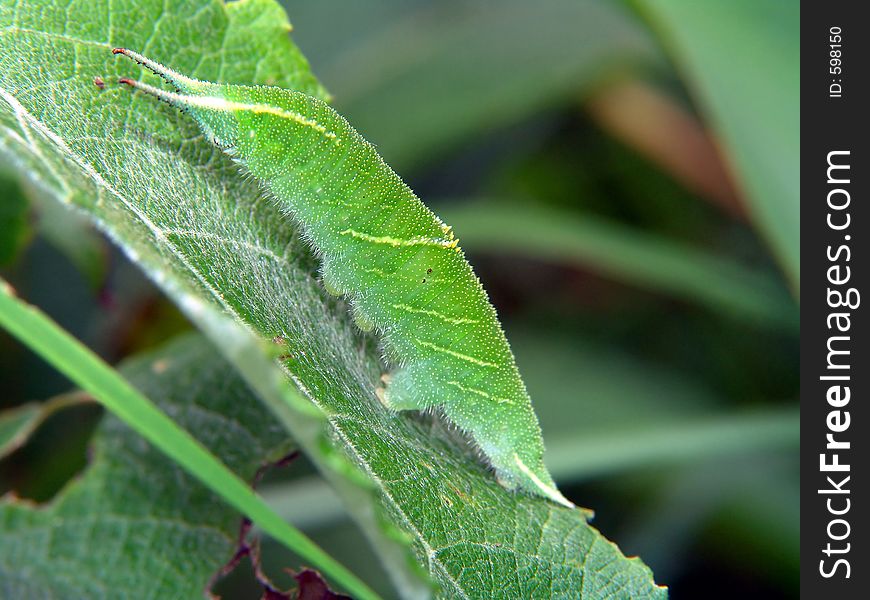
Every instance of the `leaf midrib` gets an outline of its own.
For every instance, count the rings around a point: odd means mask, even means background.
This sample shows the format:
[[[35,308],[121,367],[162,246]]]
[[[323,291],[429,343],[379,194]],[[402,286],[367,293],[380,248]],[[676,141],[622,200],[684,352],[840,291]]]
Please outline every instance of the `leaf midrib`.
[[[262,334],[242,319],[239,314],[190,262],[177,246],[167,237],[166,232],[149,219],[110,184],[78,154],[73,151],[61,136],[51,130],[28,111],[6,90],[0,86],[0,94],[10,102],[17,114],[25,117],[28,124],[34,127],[51,141],[72,161],[87,173],[97,185],[119,199],[142,224],[146,226],[156,240],[165,246],[212,296],[224,310],[232,316],[234,321],[261,338]],[[356,464],[360,465],[371,480],[375,482],[381,494],[396,510],[409,530],[413,532],[432,564],[437,564],[445,580],[449,581],[463,598],[470,598],[442,561],[438,557],[439,550],[433,549],[427,539],[413,523],[407,513],[376,474],[369,462],[364,460],[343,429],[335,420],[342,419],[354,421],[368,428],[372,428],[372,424],[347,415],[335,413],[329,414],[305,386],[295,385],[299,375],[283,364],[279,365],[302,396],[306,398],[326,415],[326,419],[334,431],[341,437],[344,446],[352,451]],[[276,255],[270,251],[270,254],[286,263],[286,258]],[[183,301],[179,306],[186,312]],[[103,225],[98,219],[97,224]],[[109,230],[101,226],[104,231]]]

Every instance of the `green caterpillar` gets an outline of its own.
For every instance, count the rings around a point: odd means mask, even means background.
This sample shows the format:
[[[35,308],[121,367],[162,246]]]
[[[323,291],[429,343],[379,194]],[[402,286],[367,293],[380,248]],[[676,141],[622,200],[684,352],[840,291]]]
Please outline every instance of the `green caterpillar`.
[[[328,291],[348,297],[360,328],[377,330],[395,368],[376,392],[383,405],[397,411],[441,408],[448,419],[472,437],[490,462],[503,486],[546,497],[565,506],[574,507],[557,489],[543,462],[544,448],[539,424],[494,310],[449,227],[438,219],[382,160],[373,147],[327,104],[304,94],[272,87],[217,84],[188,78],[128,49],[113,49],[154,72],[178,90],[175,94],[124,77],[118,81],[161,99],[193,116],[206,136],[248,170],[299,225],[322,258],[322,279]]]

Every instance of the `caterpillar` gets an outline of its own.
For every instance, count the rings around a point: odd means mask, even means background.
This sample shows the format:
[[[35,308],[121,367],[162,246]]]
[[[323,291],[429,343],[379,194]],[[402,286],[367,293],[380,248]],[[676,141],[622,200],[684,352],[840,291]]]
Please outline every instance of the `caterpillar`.
[[[125,77],[117,81],[177,107],[194,119],[206,137],[243,167],[299,226],[322,259],[321,278],[328,292],[347,297],[357,324],[364,330],[376,330],[393,369],[374,393],[392,411],[440,409],[453,424],[468,434],[490,463],[500,484],[511,490],[522,490],[568,507],[575,506],[559,492],[543,462],[544,448],[540,426],[494,309],[450,229],[428,209],[349,123],[324,102],[302,93],[273,87],[218,84],[186,77],[129,49],[115,48],[112,53],[123,55],[152,71],[176,89],[174,93]]]

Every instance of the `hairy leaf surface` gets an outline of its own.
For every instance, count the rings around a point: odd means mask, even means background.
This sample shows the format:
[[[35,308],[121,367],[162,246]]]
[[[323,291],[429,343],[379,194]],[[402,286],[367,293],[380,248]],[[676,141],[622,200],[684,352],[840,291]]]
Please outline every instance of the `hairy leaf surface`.
[[[110,85],[118,75],[131,76],[130,65],[112,60],[112,46],[134,47],[201,79],[279,85],[324,96],[286,33],[288,27],[278,6],[266,0],[190,3],[160,2],[82,2],[73,6],[34,1],[0,6],[0,154],[55,198],[84,210],[175,300],[277,412],[294,437],[344,497],[350,509],[383,554],[403,595],[426,594],[399,552],[385,543],[384,529],[409,542],[418,562],[446,597],[660,597],[664,594],[641,561],[629,560],[587,524],[583,513],[503,490],[486,469],[434,420],[388,414],[373,396],[381,368],[375,343],[356,332],[343,305],[326,297],[316,276],[317,264],[281,213],[195,132],[192,124],[169,108]],[[302,418],[300,408],[283,404],[282,383],[254,346],[246,345],[237,324],[280,343],[285,372],[310,400],[322,419],[316,427]],[[350,460],[376,491],[375,503],[344,475]],[[95,76],[106,82],[104,90],[94,84]]]

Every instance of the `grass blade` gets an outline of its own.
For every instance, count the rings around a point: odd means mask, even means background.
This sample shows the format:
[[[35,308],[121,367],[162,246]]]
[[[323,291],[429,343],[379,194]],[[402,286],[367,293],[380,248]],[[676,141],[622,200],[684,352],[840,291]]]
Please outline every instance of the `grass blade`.
[[[101,359],[60,328],[39,310],[16,298],[13,289],[0,278],[0,325],[93,396],[109,410],[255,523],[264,531],[314,565],[357,598],[378,598],[366,585],[325,553],[302,533],[284,521],[243,481],[220,462],[189,434],[180,428]]]
[[[702,419],[694,418],[681,423],[653,426],[619,432],[603,431],[599,434],[580,437],[575,435],[552,436],[548,449],[548,467],[560,481],[576,481],[619,470],[635,469],[650,465],[696,462],[711,458],[732,456],[780,448],[797,448],[800,438],[798,409],[761,410],[757,413],[710,416]]]
[[[637,4],[658,32],[684,74],[689,85],[719,136],[733,169],[745,188],[753,219],[770,244],[795,290],[799,290],[800,244],[799,178],[800,124],[798,40],[799,2],[759,2],[752,0],[732,0],[728,2],[668,2],[660,0],[638,0]],[[759,57],[764,57],[764,68],[758,68]]]

